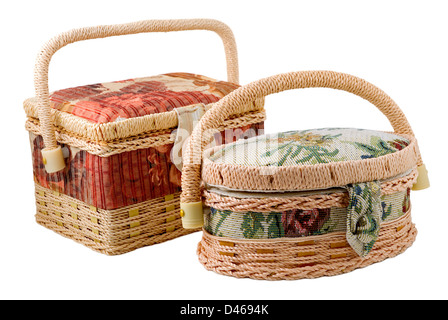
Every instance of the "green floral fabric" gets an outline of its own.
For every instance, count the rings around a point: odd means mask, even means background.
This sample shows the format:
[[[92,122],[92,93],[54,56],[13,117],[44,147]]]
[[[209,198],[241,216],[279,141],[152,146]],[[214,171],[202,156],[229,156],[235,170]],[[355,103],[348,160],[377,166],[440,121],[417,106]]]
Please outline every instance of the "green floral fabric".
[[[370,252],[379,234],[382,214],[381,213],[381,183],[376,181],[374,182],[358,183],[348,187],[349,197],[349,204],[347,210],[347,220],[346,237],[349,244],[359,256],[364,257]]]
[[[348,128],[324,128],[299,131],[292,131],[275,134],[265,135],[238,141],[223,148],[210,156],[211,162],[252,166],[281,166],[306,165],[372,158],[383,156],[400,150],[410,144],[409,140],[395,134],[378,131]]]
[[[326,234],[332,232],[345,232],[350,229],[347,228],[349,208],[337,208],[302,210],[298,209],[281,212],[273,212],[265,213],[255,212],[239,213],[211,208],[205,217],[205,229],[210,233],[217,236],[241,239],[267,239],[287,237],[301,237],[305,236]],[[380,198],[380,222],[394,220],[406,213],[409,209],[410,189],[389,195],[385,195]],[[352,202],[352,210],[354,210],[354,202]],[[353,192],[357,192],[354,188]]]

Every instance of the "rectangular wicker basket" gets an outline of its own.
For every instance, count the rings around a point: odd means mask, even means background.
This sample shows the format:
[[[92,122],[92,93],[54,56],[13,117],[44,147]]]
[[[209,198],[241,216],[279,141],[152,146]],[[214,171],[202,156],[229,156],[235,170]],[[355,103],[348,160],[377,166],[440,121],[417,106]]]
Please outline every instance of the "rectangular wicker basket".
[[[411,220],[410,191],[429,187],[429,182],[414,134],[402,111],[388,95],[365,80],[346,74],[328,71],[303,71],[277,75],[256,81],[237,89],[219,101],[207,112],[193,131],[187,147],[184,162],[181,201],[181,214],[185,228],[204,226],[202,239],[198,246],[199,261],[209,270],[234,277],[273,280],[311,278],[341,274],[396,256],[412,245],[418,232]],[[287,90],[313,87],[332,88],[352,93],[372,102],[389,120],[395,132],[388,132],[351,128],[319,128],[262,135],[213,148],[204,147],[203,133],[215,126],[243,104],[248,97],[257,98]]]
[[[231,31],[225,24],[215,20],[152,20],[120,25],[91,27],[72,30],[59,35],[46,43],[36,61],[35,78],[36,97],[25,100],[24,107],[27,116],[26,127],[30,135],[35,185],[36,207],[36,219],[39,224],[99,252],[109,255],[121,254],[146,246],[169,240],[198,230],[187,230],[182,228],[179,213],[182,162],[173,160],[175,146],[182,146],[175,133],[181,129],[189,130],[197,119],[217,101],[238,87],[238,66],[235,40]],[[186,73],[173,73],[143,78],[81,86],[56,91],[50,94],[48,88],[48,69],[51,58],[60,48],[78,41],[138,33],[178,31],[183,30],[210,30],[216,32],[223,40],[227,61],[228,81],[219,81],[204,76]],[[232,141],[243,136],[248,137],[259,134],[263,128],[265,116],[262,98],[248,103],[227,118],[215,132],[214,139],[217,145]]]

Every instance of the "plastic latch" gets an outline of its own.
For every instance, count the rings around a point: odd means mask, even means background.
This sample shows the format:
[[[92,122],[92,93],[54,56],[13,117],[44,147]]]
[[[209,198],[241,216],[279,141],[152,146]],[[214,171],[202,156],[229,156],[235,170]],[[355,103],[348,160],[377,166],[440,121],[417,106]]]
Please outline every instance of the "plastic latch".
[[[418,175],[416,183],[413,185],[412,190],[418,191],[416,190],[422,190],[430,187],[429,177],[428,176],[428,172],[425,165],[423,163],[422,165],[417,167]]]
[[[60,146],[56,147],[58,148],[48,150],[44,149],[41,151],[43,159],[43,162],[45,166],[47,173],[54,173],[59,171],[65,168],[65,163],[63,154],[62,150]]]
[[[183,228],[188,229],[193,229],[202,227],[204,223],[203,205],[202,202],[195,202],[191,203],[180,203],[180,214],[182,218],[182,222]]]

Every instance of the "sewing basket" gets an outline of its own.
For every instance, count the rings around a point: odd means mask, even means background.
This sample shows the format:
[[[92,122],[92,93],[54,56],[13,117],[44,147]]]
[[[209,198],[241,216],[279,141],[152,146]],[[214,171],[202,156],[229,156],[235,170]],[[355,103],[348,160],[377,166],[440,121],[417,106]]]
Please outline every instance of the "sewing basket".
[[[429,186],[426,169],[422,161],[414,134],[404,114],[393,100],[382,91],[366,81],[350,75],[329,71],[303,71],[277,75],[253,82],[234,91],[219,101],[207,112],[193,131],[185,153],[182,181],[181,214],[185,228],[203,226],[203,235],[197,250],[199,261],[209,270],[234,277],[272,280],[312,278],[342,274],[400,254],[414,242],[417,232],[411,219],[410,190],[424,189]],[[312,87],[331,88],[350,92],[372,103],[387,117],[395,132],[388,132],[349,128],[322,128],[261,135],[225,145],[206,148],[202,134],[215,127],[236,110],[249,101],[287,90]]]
[[[209,107],[238,87],[238,66],[236,46],[232,31],[222,22],[206,19],[183,20],[150,20],[126,24],[81,28],[62,33],[45,44],[37,59],[35,71],[35,84],[36,96],[23,102],[27,117],[26,128],[29,132],[31,145],[36,202],[36,220],[41,225],[92,249],[108,255],[122,254],[138,248],[166,241],[199,230],[182,228],[179,212],[179,201],[181,188],[182,148],[185,138],[195,123]],[[48,71],[51,58],[61,48],[77,41],[150,32],[182,31],[183,30],[207,30],[216,32],[222,39],[226,53],[228,81],[219,81],[205,76],[188,73],[171,73],[121,81],[94,84],[59,90],[50,94],[48,87]],[[241,136],[257,135],[262,129],[265,116],[262,99],[247,104],[223,121],[213,139],[215,146],[236,140]]]

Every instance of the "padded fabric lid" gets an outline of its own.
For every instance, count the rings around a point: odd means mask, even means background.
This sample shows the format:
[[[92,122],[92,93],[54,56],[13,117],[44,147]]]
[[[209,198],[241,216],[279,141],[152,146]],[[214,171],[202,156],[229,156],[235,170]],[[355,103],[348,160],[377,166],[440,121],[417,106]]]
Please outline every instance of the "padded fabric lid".
[[[178,116],[177,109],[200,106],[206,109],[240,86],[230,82],[216,80],[205,76],[187,73],[171,73],[161,75],[88,85],[64,89],[53,92],[50,96],[50,104],[53,124],[59,132],[91,142],[112,143],[133,140],[137,137],[146,136],[164,131],[170,131],[178,126]],[[40,122],[38,99],[34,97],[24,101],[24,108],[27,116],[36,126]],[[263,98],[251,102],[244,107],[245,115],[253,114],[257,116],[258,122],[263,121],[265,116]],[[242,118],[243,114],[237,114],[237,118]]]
[[[207,184],[241,190],[297,190],[316,189],[340,186],[352,183],[390,178],[403,173],[416,166],[417,160],[414,138],[407,136],[378,131],[348,128],[324,128],[299,131],[294,131],[265,135],[243,140],[205,152],[203,167],[203,179]]]
[[[50,103],[52,108],[75,115],[95,123],[106,123],[153,114],[161,113],[174,110],[176,108],[201,103],[207,104],[215,102],[240,86],[228,82],[220,81],[203,76],[186,73],[172,73],[162,75],[105,83],[101,83],[59,90],[51,94]]]

